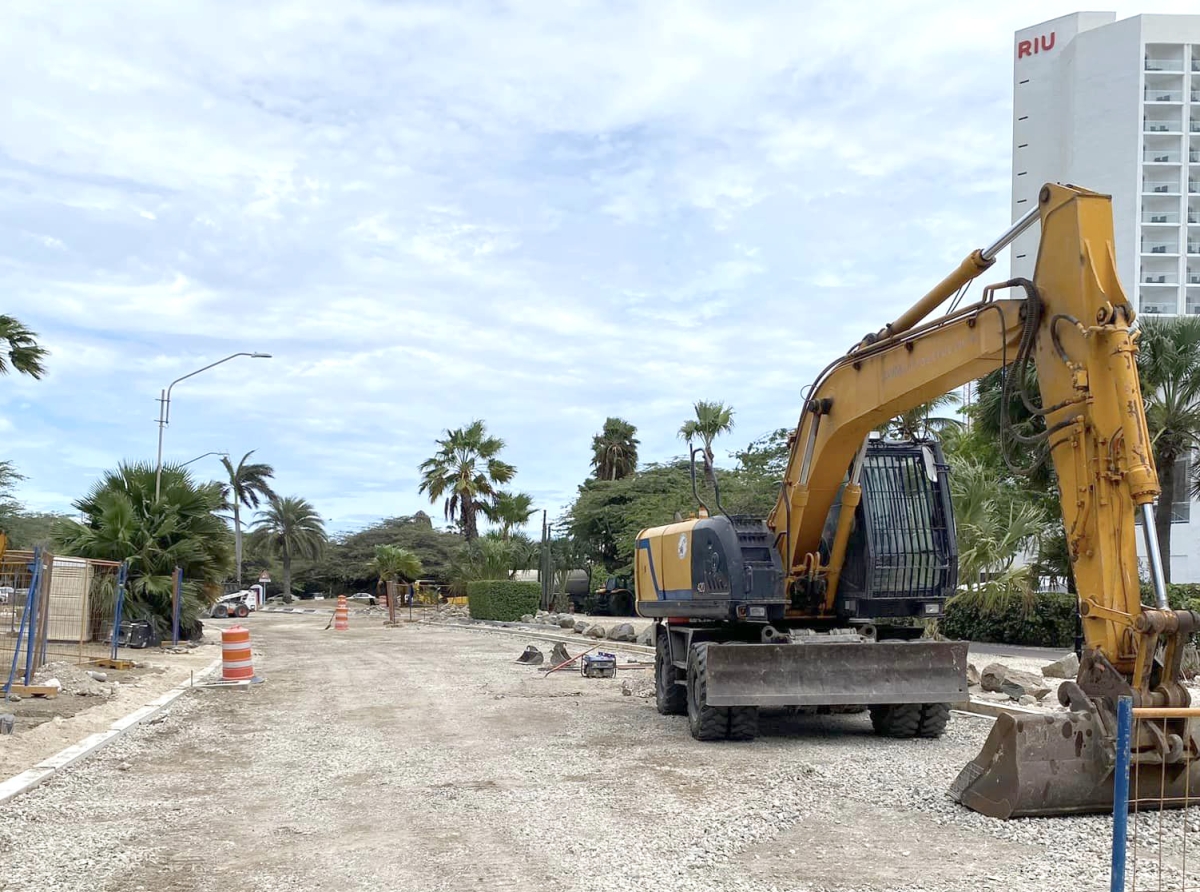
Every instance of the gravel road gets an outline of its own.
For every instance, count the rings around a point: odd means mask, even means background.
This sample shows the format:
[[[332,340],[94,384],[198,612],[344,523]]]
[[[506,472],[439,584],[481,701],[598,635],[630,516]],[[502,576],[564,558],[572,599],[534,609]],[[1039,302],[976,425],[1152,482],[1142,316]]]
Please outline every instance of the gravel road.
[[[41,890],[454,890],[528,889],[579,890],[900,890],[1106,888],[1110,821],[1103,817],[996,822],[959,808],[943,794],[958,768],[978,751],[991,722],[958,715],[941,741],[885,741],[872,736],[867,716],[771,718],[756,743],[697,744],[688,736],[684,719],[660,717],[647,697],[651,673],[631,671],[616,680],[585,681],[573,673],[548,677],[512,662],[524,645],[519,640],[431,625],[389,629],[364,618],[343,635],[324,630],[321,617],[257,616],[251,625],[264,685],[245,692],[202,690],[189,695],[159,724],[146,726],[0,811],[0,889]],[[1179,840],[1185,817],[1177,812],[1166,818],[1166,833]],[[1158,822],[1148,816],[1138,828],[1146,839]],[[633,696],[622,695],[621,684],[635,676]]]

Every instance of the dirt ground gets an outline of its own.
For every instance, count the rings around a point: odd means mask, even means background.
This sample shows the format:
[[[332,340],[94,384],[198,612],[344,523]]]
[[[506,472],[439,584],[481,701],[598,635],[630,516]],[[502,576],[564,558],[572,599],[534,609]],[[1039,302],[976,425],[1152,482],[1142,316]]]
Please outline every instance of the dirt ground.
[[[57,677],[64,688],[55,698],[25,697],[16,702],[0,700],[0,711],[15,715],[15,734],[0,736],[0,780],[6,779],[94,733],[105,730],[114,722],[182,683],[220,657],[220,646],[203,645],[185,654],[162,653],[157,649],[139,650],[132,656],[122,651],[122,657],[145,663],[144,667],[123,671],[96,669],[106,675],[106,682],[100,683],[86,676],[87,667],[63,663],[50,664],[38,673],[35,682],[40,684]]]
[[[1104,816],[998,822],[960,808],[944,794],[959,767],[974,756],[991,726],[984,718],[957,716],[942,740],[890,741],[873,736],[867,716],[767,717],[754,743],[699,744],[689,737],[684,718],[659,716],[653,706],[650,672],[631,671],[614,680],[585,680],[572,672],[549,676],[513,662],[525,641],[425,624],[386,629],[380,620],[360,619],[347,634],[324,631],[324,617],[279,615],[256,618],[256,668],[267,683],[247,690],[197,690],[173,706],[166,721],[141,728],[9,805],[0,817],[0,889],[96,890],[439,890],[473,892],[483,889],[626,890],[922,890],[1106,888],[1110,819]]]

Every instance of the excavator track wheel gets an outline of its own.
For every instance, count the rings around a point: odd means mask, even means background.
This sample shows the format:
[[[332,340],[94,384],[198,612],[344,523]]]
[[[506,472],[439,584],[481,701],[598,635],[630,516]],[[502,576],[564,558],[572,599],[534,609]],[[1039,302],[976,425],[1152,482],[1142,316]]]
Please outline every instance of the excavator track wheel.
[[[707,690],[707,650],[709,646],[708,642],[692,643],[688,656],[687,671],[687,710],[689,729],[694,739],[705,741],[725,739],[728,735],[729,725],[729,707],[709,707],[706,702]]]
[[[918,729],[917,736],[925,738],[938,738],[944,733],[950,717],[950,705],[945,703],[922,704],[921,719]]]
[[[740,706],[738,707],[729,707],[729,731],[728,736],[730,740],[739,741],[752,741],[758,736],[758,707],[752,706]]]
[[[686,687],[677,683],[680,679],[680,671],[672,664],[667,633],[664,632],[656,636],[655,672],[656,704],[658,712],[663,715],[684,715],[688,712]]]

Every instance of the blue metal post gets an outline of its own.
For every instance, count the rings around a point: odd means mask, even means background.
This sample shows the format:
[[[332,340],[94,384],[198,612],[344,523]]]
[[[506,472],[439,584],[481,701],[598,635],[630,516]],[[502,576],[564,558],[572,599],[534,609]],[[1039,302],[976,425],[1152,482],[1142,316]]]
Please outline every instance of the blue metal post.
[[[122,620],[124,595],[128,569],[127,561],[120,565],[118,572],[118,580],[111,637],[111,659],[115,661],[118,657],[119,638]]]
[[[15,677],[21,649],[21,641],[26,629],[29,617],[29,611],[26,609],[22,611],[22,616],[15,643],[10,668],[6,682],[3,687],[3,690],[6,695],[10,692]]]
[[[181,611],[183,572],[182,567],[176,567],[174,577],[173,629],[173,633],[172,642],[175,647],[179,644],[179,631]]]
[[[24,676],[24,684],[28,686],[32,683],[34,668],[34,660],[38,623],[39,597],[41,585],[43,550],[35,546],[30,588],[27,596],[25,612],[29,619],[26,631],[26,643],[27,647]]]
[[[1124,892],[1125,882],[1131,751],[1132,721],[1132,697],[1122,696],[1118,702],[1116,756],[1116,765],[1114,775],[1113,836],[1110,892]]]

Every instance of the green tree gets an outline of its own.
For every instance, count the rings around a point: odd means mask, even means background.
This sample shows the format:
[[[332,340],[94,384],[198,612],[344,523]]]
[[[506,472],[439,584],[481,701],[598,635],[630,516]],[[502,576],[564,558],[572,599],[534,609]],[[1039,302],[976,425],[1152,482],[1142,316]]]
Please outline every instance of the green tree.
[[[450,573],[450,583],[452,590],[459,594],[465,594],[467,583],[478,580],[512,579],[518,571],[530,569],[536,564],[539,554],[538,545],[519,533],[507,539],[502,537],[495,531],[464,544],[452,563]]]
[[[7,374],[11,369],[39,380],[46,373],[42,360],[48,355],[48,351],[37,343],[36,334],[12,316],[0,314],[0,341],[6,342],[7,350],[0,350],[0,374]]]
[[[1162,492],[1155,514],[1156,533],[1166,582],[1170,582],[1171,559],[1172,504],[1182,488],[1176,478],[1176,463],[1188,457],[1200,442],[1200,319],[1189,317],[1160,319],[1144,316],[1139,318],[1138,365],[1148,426],[1153,446],[1155,463]]]
[[[962,426],[962,420],[947,416],[936,416],[932,413],[959,404],[958,397],[953,393],[948,393],[921,404],[895,417],[880,428],[881,432],[886,436],[909,440],[928,438],[948,429]]]
[[[269,554],[279,557],[282,565],[284,601],[290,602],[292,598],[292,562],[296,557],[317,559],[328,541],[322,518],[311,504],[303,498],[271,496],[266,506],[251,528],[257,543]]]
[[[753,441],[745,449],[732,454],[737,461],[739,470],[749,474],[779,482],[785,474],[790,451],[788,441],[792,430],[788,428],[779,428]]]
[[[500,525],[500,534],[502,538],[511,538],[518,528],[523,527],[534,513],[532,498],[529,494],[498,491],[491,505],[482,506],[481,510],[491,521]]]
[[[14,492],[16,485],[27,478],[19,473],[11,461],[0,461],[0,529],[8,531],[11,519],[22,510],[22,505],[17,499]]]
[[[691,447],[694,440],[699,439],[703,445],[706,474],[711,482],[714,478],[714,456],[712,445],[717,436],[732,431],[734,410],[722,402],[697,401],[694,405],[695,418],[685,421],[679,430],[679,435]]]
[[[413,582],[421,576],[422,568],[420,559],[412,552],[396,545],[384,544],[376,547],[374,557],[370,565],[370,571],[379,578],[378,590],[386,591],[386,583],[400,581]]]
[[[181,567],[185,579],[181,616],[184,632],[192,629],[205,604],[215,595],[232,566],[232,543],[228,527],[217,513],[224,503],[220,483],[198,483],[183,469],[176,466],[163,467],[161,498],[155,499],[155,467],[147,463],[124,464],[106,473],[85,496],[72,504],[85,518],[83,522],[65,520],[56,531],[53,544],[60,552],[87,558],[129,562],[127,617],[151,621],[161,634],[171,623],[175,567]]]
[[[447,520],[458,522],[467,541],[478,539],[478,514],[496,498],[497,486],[508,483],[516,473],[515,468],[498,457],[504,446],[504,440],[487,434],[484,422],[476,420],[464,428],[448,430],[445,437],[436,441],[440,449],[419,467],[423,475],[420,491],[427,494],[432,504],[444,497],[444,510]]]
[[[639,441],[636,437],[636,427],[623,419],[616,417],[607,417],[601,432],[593,436],[592,446],[593,454],[591,462],[596,479],[614,480],[626,477],[634,473],[637,467]]]
[[[228,456],[223,456],[221,460],[228,476],[226,495],[233,514],[235,543],[236,579],[240,587],[242,583],[243,557],[243,540],[240,508],[257,509],[263,499],[268,499],[274,495],[269,483],[273,475],[273,467],[264,463],[252,463],[248,461],[254,450],[246,453],[235,467]]]
[[[448,581],[451,562],[463,543],[463,537],[456,532],[434,529],[428,515],[422,512],[413,515],[385,519],[360,530],[336,536],[315,562],[296,571],[297,578],[302,581],[306,590],[328,591],[343,587],[353,591],[368,590],[375,579],[368,568],[379,545],[395,545],[413,552],[421,561],[425,576],[443,583]]]

